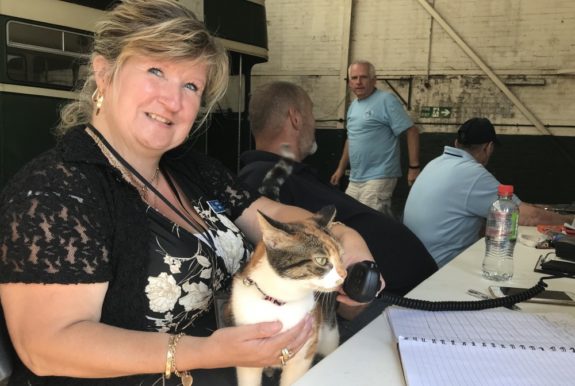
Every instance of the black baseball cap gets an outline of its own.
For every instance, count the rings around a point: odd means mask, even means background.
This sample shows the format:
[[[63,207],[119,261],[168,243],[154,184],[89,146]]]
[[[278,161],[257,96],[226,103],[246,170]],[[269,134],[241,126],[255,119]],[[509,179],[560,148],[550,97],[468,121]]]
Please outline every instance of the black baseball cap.
[[[498,141],[494,127],[490,121],[486,118],[475,117],[468,120],[460,126],[457,137],[458,142],[464,145],[481,144],[492,142],[496,144],[500,144],[499,139]]]

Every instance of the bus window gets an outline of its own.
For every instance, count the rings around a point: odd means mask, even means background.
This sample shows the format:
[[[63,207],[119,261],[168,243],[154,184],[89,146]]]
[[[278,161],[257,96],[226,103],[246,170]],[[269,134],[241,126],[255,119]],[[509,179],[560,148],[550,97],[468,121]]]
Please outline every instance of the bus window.
[[[79,55],[87,55],[90,51],[93,38],[89,35],[37,25],[12,20],[7,23],[7,42],[8,46],[24,47],[36,50],[66,54],[74,56]]]
[[[12,20],[7,23],[7,78],[13,81],[33,84],[42,87],[66,89],[71,90],[86,79],[88,58],[92,43],[92,37],[89,35]]]
[[[69,52],[86,55],[90,54],[92,46],[92,37],[85,35],[74,33],[64,31],[64,51]]]
[[[31,58],[33,62],[31,76],[28,80],[35,83],[41,83],[54,86],[65,86],[68,88],[73,88],[78,80],[79,73],[84,74],[87,72],[85,71],[80,71],[80,67],[85,67],[86,65],[82,65],[73,58],[68,57],[42,54],[44,55],[35,55]]]
[[[26,72],[26,60],[23,55],[19,55],[7,54],[7,73],[8,77],[12,80],[19,81],[27,81]]]
[[[55,29],[14,21],[10,21],[8,24],[8,45],[15,45],[35,47],[60,51],[62,47],[62,32]]]

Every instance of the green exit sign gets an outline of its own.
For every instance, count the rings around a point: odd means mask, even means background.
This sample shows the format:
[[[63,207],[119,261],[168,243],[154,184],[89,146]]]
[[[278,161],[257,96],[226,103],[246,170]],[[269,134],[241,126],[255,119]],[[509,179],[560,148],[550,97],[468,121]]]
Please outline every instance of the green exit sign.
[[[420,118],[451,118],[452,107],[432,106],[422,106],[420,110]]]

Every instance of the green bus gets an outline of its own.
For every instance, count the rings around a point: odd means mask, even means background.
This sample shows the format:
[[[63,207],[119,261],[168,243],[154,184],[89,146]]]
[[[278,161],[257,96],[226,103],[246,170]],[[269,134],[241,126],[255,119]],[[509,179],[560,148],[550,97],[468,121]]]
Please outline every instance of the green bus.
[[[25,162],[55,144],[52,132],[58,121],[60,105],[75,97],[74,89],[84,78],[92,42],[92,33],[95,23],[116,0],[0,0],[0,189]],[[232,170],[237,170],[239,153],[250,145],[250,137],[245,107],[250,88],[249,76],[253,65],[268,60],[265,5],[264,0],[179,0],[196,13],[222,42],[229,52],[231,63],[229,91],[212,116],[209,128],[195,145],[203,151],[221,160]]]

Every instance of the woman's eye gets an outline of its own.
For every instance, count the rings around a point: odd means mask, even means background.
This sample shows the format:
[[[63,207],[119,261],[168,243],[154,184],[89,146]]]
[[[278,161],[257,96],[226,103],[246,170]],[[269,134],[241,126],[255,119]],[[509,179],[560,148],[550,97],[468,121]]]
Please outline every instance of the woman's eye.
[[[327,257],[323,256],[317,256],[313,258],[317,264],[321,266],[325,266],[327,263]]]
[[[186,88],[190,90],[195,92],[198,91],[198,87],[193,83],[188,83],[185,85],[185,89]]]
[[[158,76],[162,76],[163,75],[162,71],[158,68],[151,68],[147,71],[150,73]]]

